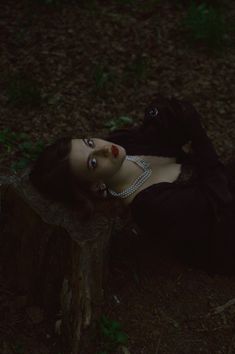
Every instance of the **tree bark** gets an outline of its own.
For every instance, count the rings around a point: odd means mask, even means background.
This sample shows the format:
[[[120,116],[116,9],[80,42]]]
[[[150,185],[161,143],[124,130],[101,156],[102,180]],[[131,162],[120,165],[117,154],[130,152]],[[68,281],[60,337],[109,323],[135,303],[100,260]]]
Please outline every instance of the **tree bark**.
[[[100,213],[93,216],[92,221],[79,221],[74,214],[69,211],[62,205],[50,202],[41,196],[33,187],[28,179],[28,169],[20,176],[0,176],[1,209],[0,210],[1,252],[2,266],[10,287],[21,294],[27,295],[28,305],[34,305],[41,306],[49,316],[56,316],[56,331],[61,334],[62,342],[69,352],[73,354],[79,354],[79,346],[82,330],[93,324],[100,315],[100,307],[103,296],[103,286],[107,277],[108,266],[109,240],[115,220]]]

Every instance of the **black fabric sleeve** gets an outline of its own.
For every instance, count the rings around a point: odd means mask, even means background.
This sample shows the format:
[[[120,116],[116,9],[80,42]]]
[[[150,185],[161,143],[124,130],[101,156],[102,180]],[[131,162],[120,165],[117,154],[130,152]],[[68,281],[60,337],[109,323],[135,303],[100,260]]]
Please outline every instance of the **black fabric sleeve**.
[[[140,126],[138,126],[136,127],[125,128],[121,129],[117,129],[112,132],[108,133],[103,139],[108,141],[122,145],[122,144],[125,145],[129,143],[137,143],[139,140],[140,135],[141,137]]]
[[[213,199],[216,198],[219,206],[224,206],[231,203],[233,201],[233,197],[229,187],[229,182],[226,173],[225,165],[220,160],[218,155],[210,139],[207,134],[206,130],[202,127],[200,114],[196,110],[191,103],[185,101],[181,103],[183,112],[182,119],[185,123],[186,130],[189,137],[192,142],[193,162],[197,168],[199,175],[199,180],[204,189],[204,193],[207,193],[208,197],[212,199],[212,204],[215,208],[215,212],[219,218],[220,210],[216,208]]]
[[[186,128],[188,137],[192,142],[192,148],[195,161],[203,170],[207,170],[218,167],[222,167],[223,165],[219,159],[219,157],[210,139],[207,134],[206,130],[203,128],[200,114],[197,111],[191,103],[182,100],[181,104],[183,113],[182,118],[184,121]]]
[[[145,112],[144,121],[142,127],[144,132],[148,135],[150,139],[155,140],[157,144],[170,145],[180,148],[190,140],[192,143],[193,156],[197,164],[206,169],[216,167],[221,167],[221,163],[214,147],[205,130],[202,125],[202,120],[200,115],[190,102],[183,100],[179,100],[174,97],[170,99],[165,98],[161,95],[157,95],[156,99],[146,108]]]
[[[176,149],[180,149],[189,139],[184,123],[181,118],[182,113],[182,109],[179,104],[177,99],[173,102],[177,104],[175,105],[172,104],[172,100],[165,97],[159,94],[157,94],[152,102],[146,107],[144,117],[141,128],[142,131],[152,143],[155,143],[159,146],[168,148],[170,146]]]

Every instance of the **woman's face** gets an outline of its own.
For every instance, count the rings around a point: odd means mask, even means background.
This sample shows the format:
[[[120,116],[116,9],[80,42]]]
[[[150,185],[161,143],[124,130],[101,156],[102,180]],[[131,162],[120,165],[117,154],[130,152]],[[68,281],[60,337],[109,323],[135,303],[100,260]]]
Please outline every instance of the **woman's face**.
[[[85,138],[81,139],[72,139],[72,143],[70,155],[70,161],[73,171],[78,178],[85,181],[93,183],[96,182],[100,182],[109,183],[117,172],[118,172],[122,164],[126,157],[126,152],[124,148],[119,145],[114,144],[105,140],[97,138]]]

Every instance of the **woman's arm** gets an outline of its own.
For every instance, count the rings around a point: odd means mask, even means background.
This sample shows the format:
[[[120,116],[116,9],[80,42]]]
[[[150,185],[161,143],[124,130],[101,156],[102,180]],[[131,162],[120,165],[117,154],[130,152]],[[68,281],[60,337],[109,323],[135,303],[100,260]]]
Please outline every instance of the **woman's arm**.
[[[206,130],[203,128],[200,114],[196,110],[190,102],[183,101],[179,104],[183,107],[182,108],[183,113],[182,118],[185,123],[186,128],[188,133],[189,139],[191,142],[191,150],[194,155],[195,161],[201,169],[206,170],[219,167],[223,168],[223,164],[219,159],[219,157],[210,139],[207,134]]]
[[[185,101],[181,101],[173,97],[171,99],[167,99],[157,94],[157,98],[151,105],[146,108],[144,120],[142,127],[144,133],[148,134],[149,139],[155,140],[157,144],[162,144],[168,146],[170,145],[186,150],[190,141],[190,153],[194,154],[195,161],[200,167],[201,169],[205,169],[216,167],[221,167],[221,163],[215,149],[202,124],[201,116],[196,110],[190,102]]]
[[[172,102],[175,103],[170,99],[164,97],[164,96],[157,94],[155,99],[152,101],[150,105],[146,107],[143,122],[140,128],[143,134],[147,137],[150,142],[154,143],[158,146],[167,148],[171,147],[178,150],[189,141],[189,137],[187,133],[185,125],[181,118],[182,112],[179,111],[179,105],[173,106]]]
[[[165,152],[170,151],[176,155],[187,152],[192,156],[192,160],[198,167],[202,175],[207,176],[209,174],[214,173],[217,168],[223,172],[224,166],[220,160],[215,149],[202,124],[201,116],[196,110],[191,103],[183,100],[179,100],[173,97],[168,99],[160,95],[156,95],[156,99],[145,109],[144,121],[137,127],[126,129],[119,129],[110,134],[104,140],[109,140],[120,144],[132,142],[138,144],[145,143],[156,147],[160,151]]]

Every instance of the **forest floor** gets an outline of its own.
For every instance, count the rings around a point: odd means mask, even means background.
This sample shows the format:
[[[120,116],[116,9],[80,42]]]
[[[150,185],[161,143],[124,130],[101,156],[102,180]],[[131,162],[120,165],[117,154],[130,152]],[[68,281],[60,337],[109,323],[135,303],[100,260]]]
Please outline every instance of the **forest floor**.
[[[157,93],[190,100],[202,115],[204,125],[221,159],[225,163],[234,157],[235,124],[234,120],[235,102],[234,95],[235,89],[234,74],[235,70],[234,31],[233,24],[235,5],[233,0],[224,1],[221,10],[228,28],[223,38],[225,44],[216,55],[204,40],[187,41],[188,31],[182,23],[188,12],[189,6],[187,1],[158,1],[148,0],[144,2],[111,0],[107,6],[106,1],[90,1],[2,0],[0,6],[0,132],[6,127],[17,133],[27,133],[34,144],[40,139],[48,143],[50,139],[55,139],[66,135],[74,137],[87,136],[101,137],[108,132],[107,123],[122,116],[131,117],[135,125],[142,121],[145,108]],[[154,250],[140,239],[130,227],[120,226],[112,238],[109,276],[106,283],[102,313],[111,319],[121,323],[123,332],[129,336],[125,346],[131,354],[235,354],[235,309],[233,305],[214,315],[211,310],[235,297],[235,279],[224,276],[211,277],[201,270],[188,268],[160,249]],[[58,337],[54,333],[54,319],[47,319],[42,309],[26,306],[26,298],[13,293],[4,286],[4,275],[0,273],[0,354],[70,354],[60,350]],[[98,332],[84,334],[81,354],[115,354],[107,349],[99,336]],[[11,174],[10,165],[21,157],[16,141],[7,153],[1,146],[0,174]],[[207,0],[212,5],[219,1]]]

